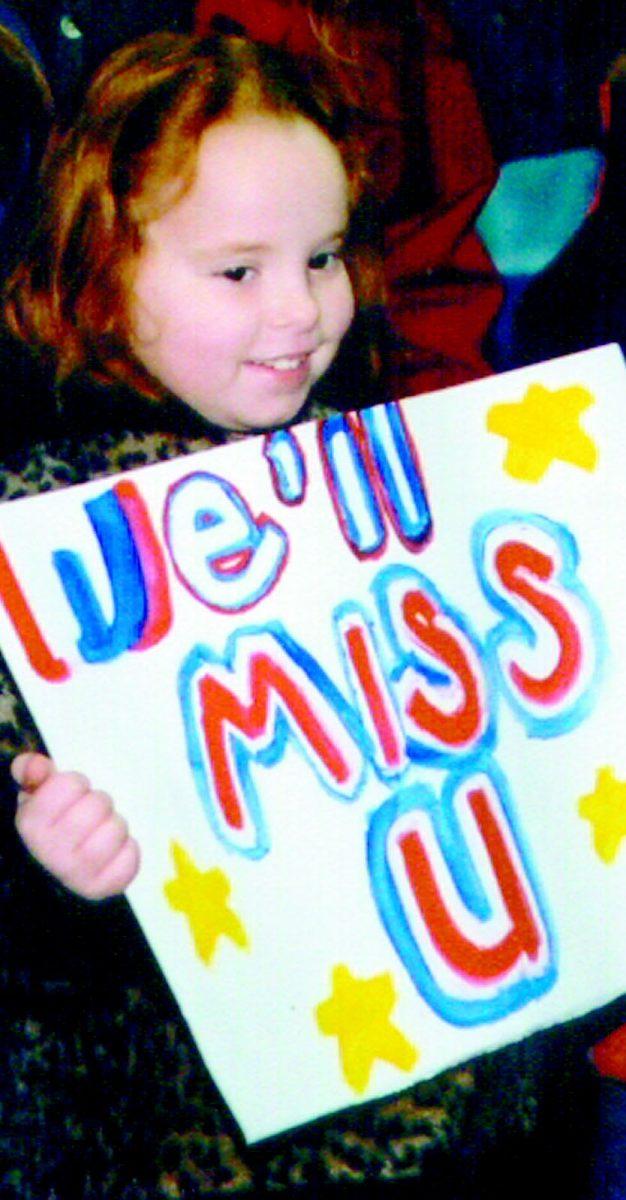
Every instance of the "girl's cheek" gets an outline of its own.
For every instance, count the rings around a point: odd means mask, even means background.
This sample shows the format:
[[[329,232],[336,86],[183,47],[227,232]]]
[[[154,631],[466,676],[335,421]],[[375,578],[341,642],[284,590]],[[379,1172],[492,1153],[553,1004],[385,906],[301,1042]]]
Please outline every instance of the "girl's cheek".
[[[356,309],[356,302],[353,288],[346,271],[345,282],[344,315],[344,332],[346,332],[352,323]]]

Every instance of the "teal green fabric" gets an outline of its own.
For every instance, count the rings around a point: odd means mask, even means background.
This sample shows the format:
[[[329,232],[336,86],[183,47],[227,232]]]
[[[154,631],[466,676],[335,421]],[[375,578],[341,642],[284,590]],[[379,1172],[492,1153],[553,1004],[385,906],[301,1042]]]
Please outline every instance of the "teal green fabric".
[[[571,240],[581,226],[598,193],[604,166],[604,156],[595,148],[582,148],[551,155],[524,158],[508,162],[503,166],[497,183],[478,219],[477,228],[498,270],[504,277],[537,275],[548,267]]]

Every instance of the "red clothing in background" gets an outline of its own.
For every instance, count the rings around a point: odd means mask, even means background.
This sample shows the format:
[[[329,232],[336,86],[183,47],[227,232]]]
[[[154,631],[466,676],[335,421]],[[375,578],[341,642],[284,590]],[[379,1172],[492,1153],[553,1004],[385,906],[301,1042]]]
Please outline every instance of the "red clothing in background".
[[[369,20],[349,32],[365,72],[367,101],[366,121],[372,171],[382,205],[384,257],[388,315],[399,339],[392,360],[392,392],[400,397],[458,383],[490,372],[482,350],[485,335],[499,307],[502,292],[494,266],[472,226],[495,182],[497,171],[468,69],[458,53],[449,27],[436,8],[423,0],[415,0],[415,18],[409,30],[392,9],[394,21]],[[297,54],[320,55],[320,41],[315,32],[316,20],[300,0],[199,0],[194,17],[197,32],[207,33],[216,15],[238,23],[253,38],[284,47]],[[347,81],[351,70],[344,57],[333,61]]]

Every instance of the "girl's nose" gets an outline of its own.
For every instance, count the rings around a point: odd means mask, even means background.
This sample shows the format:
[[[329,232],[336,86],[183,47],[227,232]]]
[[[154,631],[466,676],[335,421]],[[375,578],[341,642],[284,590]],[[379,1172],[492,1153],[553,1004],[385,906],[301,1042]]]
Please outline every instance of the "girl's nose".
[[[314,328],[319,320],[319,305],[317,297],[307,278],[286,280],[276,284],[270,297],[270,323],[277,327],[288,328],[305,332]]]

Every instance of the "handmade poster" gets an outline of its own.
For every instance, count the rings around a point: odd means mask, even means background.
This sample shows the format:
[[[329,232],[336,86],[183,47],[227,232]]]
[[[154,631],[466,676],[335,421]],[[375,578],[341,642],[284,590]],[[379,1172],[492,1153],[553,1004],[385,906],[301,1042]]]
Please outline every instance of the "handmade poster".
[[[0,645],[54,758],[110,792],[142,845],[143,865],[129,897],[210,1070],[248,1140],[260,1139],[326,1113],[400,1090],[453,1064],[605,1003],[626,989],[626,371],[618,348],[608,347],[369,411],[329,419],[0,507]]]

